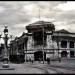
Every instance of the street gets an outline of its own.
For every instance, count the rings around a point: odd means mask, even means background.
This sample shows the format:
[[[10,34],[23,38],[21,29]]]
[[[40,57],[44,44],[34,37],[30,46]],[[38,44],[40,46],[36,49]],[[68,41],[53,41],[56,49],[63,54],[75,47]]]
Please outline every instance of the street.
[[[0,74],[75,74],[75,60],[62,60],[61,62],[57,61],[51,61],[50,65],[49,63],[48,65],[45,61],[44,65],[42,62],[40,63],[37,61],[33,62],[35,63],[27,62],[20,64],[15,64],[11,63],[9,64],[11,68],[12,67],[15,69],[11,70],[0,70]],[[0,66],[0,68],[2,64],[1,62]]]

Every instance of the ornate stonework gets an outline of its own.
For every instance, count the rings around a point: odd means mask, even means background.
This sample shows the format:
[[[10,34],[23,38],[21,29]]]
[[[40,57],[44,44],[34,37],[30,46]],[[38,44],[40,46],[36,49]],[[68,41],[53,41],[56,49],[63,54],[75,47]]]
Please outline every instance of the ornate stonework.
[[[48,50],[49,48],[52,49],[52,39],[51,35],[47,35],[47,46]]]
[[[34,47],[34,41],[32,36],[28,36],[27,48],[28,49],[33,49]]]

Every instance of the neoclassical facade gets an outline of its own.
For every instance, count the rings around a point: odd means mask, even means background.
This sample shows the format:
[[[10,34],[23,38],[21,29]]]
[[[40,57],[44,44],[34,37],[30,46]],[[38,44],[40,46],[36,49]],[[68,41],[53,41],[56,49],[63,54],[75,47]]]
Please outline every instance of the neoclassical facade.
[[[31,59],[36,60],[43,59],[43,51],[44,53],[44,58],[46,61],[46,58],[52,58],[65,57],[72,58],[70,57],[75,57],[75,33],[71,33],[63,29],[58,31],[55,31],[55,25],[53,23],[49,22],[41,21],[37,21],[37,22],[30,24],[27,26],[26,27],[27,31],[28,31],[27,33],[23,33],[22,36],[15,38],[12,42],[11,40],[10,47],[10,54],[18,54],[16,53],[24,54],[25,56],[25,60],[27,60],[31,58]]]

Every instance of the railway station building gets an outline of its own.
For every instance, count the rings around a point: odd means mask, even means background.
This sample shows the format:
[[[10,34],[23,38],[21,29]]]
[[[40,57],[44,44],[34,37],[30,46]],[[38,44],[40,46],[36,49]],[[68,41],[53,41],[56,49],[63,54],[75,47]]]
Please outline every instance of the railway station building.
[[[37,22],[27,25],[26,28],[28,32],[27,33],[23,32],[23,33],[20,37],[16,37],[15,39],[10,42],[10,55],[24,54],[24,59],[27,60],[31,58],[32,59],[36,61],[40,59],[42,60],[43,58],[43,51],[44,53],[44,60],[46,60],[48,58],[59,58],[57,57],[64,58],[74,58],[75,56],[75,33],[72,33],[64,29],[63,29],[56,31],[55,29],[55,25],[51,22],[41,21],[37,21]]]

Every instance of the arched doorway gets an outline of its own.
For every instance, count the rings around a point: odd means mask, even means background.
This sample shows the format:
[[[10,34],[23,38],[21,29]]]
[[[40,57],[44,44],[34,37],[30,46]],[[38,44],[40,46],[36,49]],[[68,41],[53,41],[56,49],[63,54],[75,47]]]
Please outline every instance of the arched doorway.
[[[34,52],[34,59],[35,61],[39,61],[39,59],[43,60],[43,52],[41,51],[36,51],[38,52]],[[44,51],[44,60],[46,60],[46,53]]]
[[[70,51],[70,57],[74,57],[74,51]]]
[[[61,57],[67,57],[67,51],[62,51],[61,53]]]

